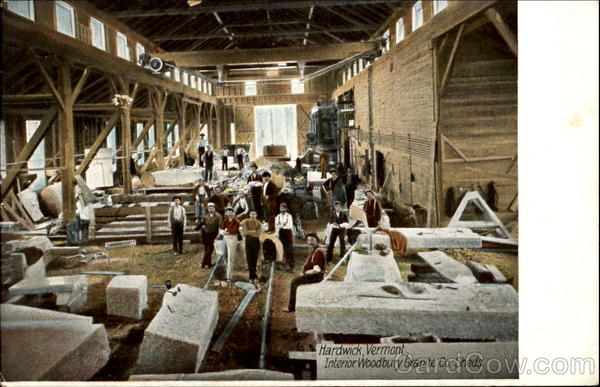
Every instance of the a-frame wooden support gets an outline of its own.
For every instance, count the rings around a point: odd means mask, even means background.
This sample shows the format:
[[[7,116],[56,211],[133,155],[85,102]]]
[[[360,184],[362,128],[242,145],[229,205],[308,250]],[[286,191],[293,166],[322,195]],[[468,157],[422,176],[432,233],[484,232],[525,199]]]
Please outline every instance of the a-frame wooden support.
[[[454,214],[447,227],[452,228],[469,228],[494,230],[501,237],[495,237],[483,236],[481,240],[492,242],[499,242],[514,245],[518,245],[517,241],[513,239],[508,230],[489,207],[485,201],[477,191],[471,191],[466,193]],[[467,206],[471,202],[481,210],[485,219],[484,220],[470,221],[464,221],[460,220]]]
[[[500,13],[496,9],[492,7],[493,8],[488,8],[485,12],[486,15],[496,28],[498,32],[505,41],[514,55],[518,57],[518,46],[517,39],[515,35],[508,26],[503,19]]]

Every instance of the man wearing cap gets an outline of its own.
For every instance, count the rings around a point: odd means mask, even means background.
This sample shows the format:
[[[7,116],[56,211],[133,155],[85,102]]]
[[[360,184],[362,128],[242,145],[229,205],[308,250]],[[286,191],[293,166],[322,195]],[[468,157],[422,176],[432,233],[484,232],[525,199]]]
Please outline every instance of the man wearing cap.
[[[245,241],[245,250],[250,282],[256,283],[257,275],[256,269],[260,248],[260,235],[262,228],[262,223],[257,218],[257,214],[255,210],[251,210],[249,213],[250,217],[241,221],[241,226]]]
[[[367,197],[367,201],[365,201],[364,205],[364,209],[368,223],[368,227],[377,227],[381,221],[382,213],[382,209],[380,204],[374,196],[373,192],[371,190],[367,190],[366,193]]]
[[[346,203],[346,195],[344,187],[342,180],[338,175],[337,170],[333,169],[330,171],[331,177],[326,180],[323,186],[327,191],[331,191],[331,195],[332,203],[336,201],[340,202],[343,207]]]
[[[331,263],[333,256],[333,252],[336,240],[339,238],[340,248],[340,257],[343,257],[345,253],[345,241],[346,227],[349,221],[347,215],[344,210],[343,211],[340,201],[334,202],[334,207],[330,215],[331,232],[328,245],[326,257],[326,263]]]
[[[261,199],[262,191],[261,189],[262,185],[262,176],[258,172],[258,166],[253,162],[250,166],[251,172],[248,178],[247,177],[247,182],[250,187],[252,201],[254,208],[257,212],[257,219],[264,219],[263,215],[263,211],[261,203]]]
[[[216,186],[213,191],[213,194],[205,200],[204,199],[205,203],[211,202],[215,205],[217,212],[224,216],[225,209],[230,201],[230,199],[227,195],[223,195],[221,186]]]
[[[212,267],[212,254],[214,250],[214,242],[219,232],[219,226],[222,221],[222,216],[216,211],[214,203],[210,202],[207,205],[207,214],[202,216],[196,229],[202,229],[202,242],[204,246],[204,251],[201,269]]]
[[[199,221],[201,216],[203,216],[206,212],[206,208],[204,203],[203,203],[205,199],[209,197],[211,192],[209,186],[204,183],[204,178],[198,179],[198,183],[194,189],[192,193],[192,200],[195,206],[195,211],[196,221]]]
[[[199,165],[201,168],[204,164],[203,159],[204,152],[205,153],[208,142],[205,138],[205,134],[201,132],[200,137],[198,150],[199,158]]]
[[[212,179],[212,175],[214,164],[214,153],[211,146],[209,144],[206,148],[206,151],[203,156],[205,170],[204,171],[204,180],[209,183]]]
[[[294,262],[293,237],[293,224],[294,226],[292,215],[287,212],[287,204],[282,202],[280,205],[280,212],[275,219],[275,226],[276,232],[284,248],[284,253],[285,259],[289,266],[288,272],[293,272]]]
[[[291,283],[290,293],[288,307],[282,310],[285,312],[294,312],[296,304],[296,295],[298,286],[306,284],[322,282],[323,278],[323,271],[325,267],[325,259],[322,251],[318,247],[319,239],[316,233],[308,233],[306,236],[308,246],[311,250],[303,266],[302,275],[293,279]]]
[[[225,214],[225,218],[221,223],[219,227],[224,237],[224,241],[227,248],[227,255],[226,276],[227,282],[231,282],[234,268],[238,244],[238,235],[240,224],[234,214],[233,208],[227,207]]]
[[[174,197],[168,213],[168,225],[171,230],[173,238],[173,246],[174,254],[183,253],[183,242],[184,232],[186,225],[186,215],[185,208],[181,204],[181,199],[178,197]]]
[[[279,190],[275,184],[271,180],[271,174],[267,171],[262,173],[263,180],[262,195],[264,216],[268,224],[268,232],[273,233],[275,230],[275,215],[277,198]]]

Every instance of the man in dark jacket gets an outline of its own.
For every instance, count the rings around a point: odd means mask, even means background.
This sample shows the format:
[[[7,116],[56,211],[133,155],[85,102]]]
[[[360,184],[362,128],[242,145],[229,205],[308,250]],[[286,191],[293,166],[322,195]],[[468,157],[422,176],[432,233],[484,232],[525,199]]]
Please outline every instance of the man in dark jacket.
[[[344,177],[345,190],[346,194],[347,203],[348,207],[353,203],[355,196],[355,192],[357,188],[360,183],[360,179],[358,175],[354,174],[353,170],[352,168],[348,168]]]
[[[209,146],[207,146],[207,150],[204,154],[203,156],[204,162],[204,180],[209,183],[212,179],[212,173],[214,165],[214,151],[213,153],[212,148],[209,144]]]
[[[258,173],[258,166],[253,162],[250,167],[251,167],[251,172],[247,179],[247,183],[249,184],[252,199],[252,203],[257,213],[257,218],[264,221],[262,205],[261,203],[262,189],[262,182],[263,180],[261,174]]]
[[[332,227],[328,245],[326,259],[327,263],[330,263],[332,260],[333,252],[336,240],[339,238],[340,244],[340,257],[343,257],[345,253],[345,241],[346,227],[349,221],[346,213],[342,208],[341,203],[336,201],[334,204],[334,208],[331,213],[330,218],[330,223]]]
[[[216,207],[216,211],[222,215],[225,213],[225,209],[230,202],[230,198],[226,195],[222,194],[222,189],[220,186],[216,186],[213,191],[212,195],[204,200],[205,206],[210,202],[214,203],[215,207]]]
[[[331,197],[332,203],[336,201],[340,202],[343,207],[346,203],[346,195],[342,179],[338,177],[337,170],[333,169],[330,171],[331,177],[327,180],[326,180],[323,186],[327,191],[331,191]]]
[[[262,173],[263,179],[262,195],[264,215],[268,224],[268,232],[272,234],[275,230],[275,219],[277,203],[277,197],[279,193],[279,189],[271,180],[271,174],[267,171]]]

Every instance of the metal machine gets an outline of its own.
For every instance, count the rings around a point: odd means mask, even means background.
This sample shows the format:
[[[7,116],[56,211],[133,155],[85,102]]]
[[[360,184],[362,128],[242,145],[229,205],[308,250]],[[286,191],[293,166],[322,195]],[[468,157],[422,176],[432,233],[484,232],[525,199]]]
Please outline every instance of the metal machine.
[[[328,162],[328,169],[337,168],[340,160],[340,136],[338,122],[337,106],[333,104],[322,106],[314,106],[311,111],[310,118],[310,129],[307,138],[308,146],[317,152],[326,154]]]

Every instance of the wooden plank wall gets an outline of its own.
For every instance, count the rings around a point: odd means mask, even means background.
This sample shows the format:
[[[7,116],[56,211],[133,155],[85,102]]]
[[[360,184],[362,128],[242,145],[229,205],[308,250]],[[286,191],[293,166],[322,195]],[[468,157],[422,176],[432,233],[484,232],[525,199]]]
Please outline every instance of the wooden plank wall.
[[[489,23],[483,28],[465,36],[457,54],[454,71],[449,81],[446,93],[440,101],[440,131],[466,158],[480,161],[460,162],[461,157],[449,146],[444,146],[444,160],[442,164],[443,188],[444,198],[449,187],[468,189],[485,185],[494,180],[499,196],[498,208],[504,212],[518,191],[517,182],[517,165],[510,158],[517,155],[517,60]],[[485,161],[480,159],[495,157],[505,159]]]

